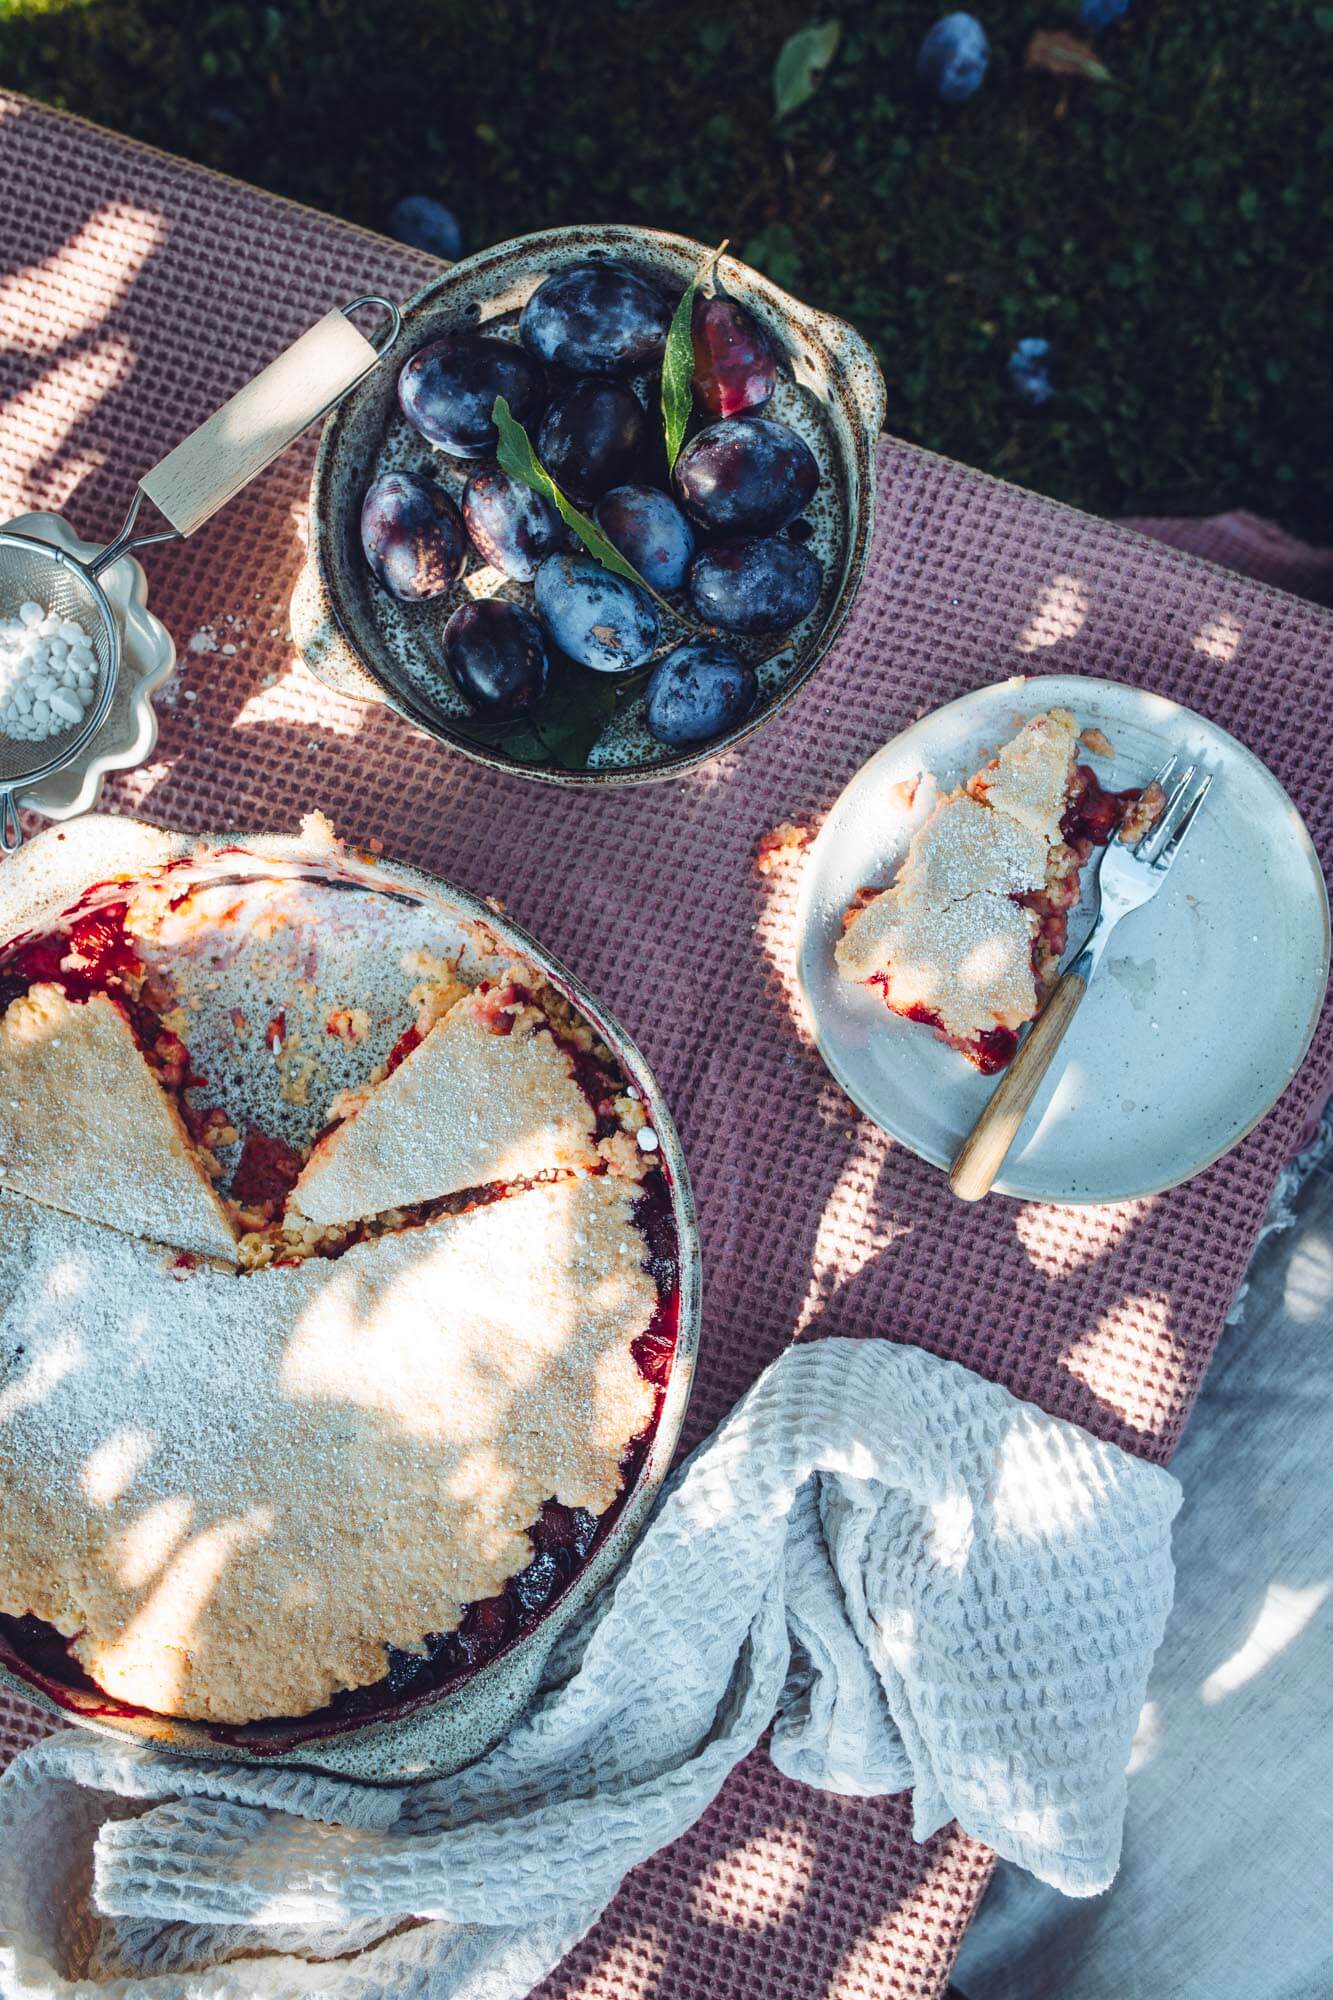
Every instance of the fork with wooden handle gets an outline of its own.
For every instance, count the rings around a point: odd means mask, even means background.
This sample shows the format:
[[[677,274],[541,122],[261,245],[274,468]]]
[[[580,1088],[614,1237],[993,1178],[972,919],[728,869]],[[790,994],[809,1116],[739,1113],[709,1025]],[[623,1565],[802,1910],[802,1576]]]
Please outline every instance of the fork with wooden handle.
[[[1114,928],[1126,914],[1150,900],[1162,886],[1213,781],[1191,763],[1178,775],[1174,755],[1152,781],[1166,801],[1148,830],[1132,845],[1114,838],[1103,852],[1096,876],[1099,899],[1098,914],[1086,942],[1060,978],[989,1101],[955,1157],[949,1177],[953,1192],[965,1201],[979,1200],[989,1192],[1011,1149],[1030,1106],[1072,1022]]]

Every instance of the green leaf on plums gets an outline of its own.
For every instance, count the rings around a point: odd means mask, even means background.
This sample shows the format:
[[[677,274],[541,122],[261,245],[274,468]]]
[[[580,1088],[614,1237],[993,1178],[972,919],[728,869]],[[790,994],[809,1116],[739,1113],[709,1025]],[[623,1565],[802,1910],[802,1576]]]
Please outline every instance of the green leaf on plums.
[[[832,62],[840,41],[841,23],[835,20],[827,23],[809,26],[792,34],[783,44],[774,67],[773,84],[776,122],[806,103],[815,93],[824,72]]]
[[[692,411],[694,363],[692,329],[694,302],[701,284],[708,280],[726,246],[726,240],[702,262],[676,307],[666,341],[661,374],[661,405],[668,472],[673,471]]]
[[[552,656],[551,681],[546,695],[536,709],[517,716],[493,719],[477,713],[449,716],[449,727],[466,739],[497,750],[520,764],[554,764],[566,770],[586,770],[590,753],[614,715],[644,686],[656,661],[632,673],[616,676],[585,670],[557,653]]]
[[[491,416],[498,432],[496,457],[502,469],[548,499],[585,548],[598,562],[642,590],[664,613],[691,632],[701,629],[651,585],[598,528],[597,524],[569,501],[538,457],[523,425],[514,417],[505,397],[496,397]]]
[[[556,508],[567,525],[591,555],[606,567],[655,597],[655,593],[638,572],[613,545],[592,520],[570,502],[540,461],[524,427],[513,415],[505,397],[496,397],[492,414],[498,432],[497,459],[502,469],[512,477],[519,479],[549,500]]]

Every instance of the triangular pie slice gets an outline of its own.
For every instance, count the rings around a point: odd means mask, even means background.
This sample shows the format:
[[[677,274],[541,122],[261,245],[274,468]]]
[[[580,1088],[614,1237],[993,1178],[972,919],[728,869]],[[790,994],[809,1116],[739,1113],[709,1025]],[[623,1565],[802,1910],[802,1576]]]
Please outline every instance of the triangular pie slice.
[[[288,1213],[320,1225],[338,1225],[477,1187],[531,1180],[548,1172],[596,1165],[596,1114],[578,1081],[573,1057],[555,1036],[543,1011],[520,988],[477,988],[460,999],[381,1082],[361,1094],[359,1106],[316,1143],[288,1201]]]
[[[0,1184],[52,1207],[187,1251],[235,1262],[237,1235],[177,1108],[141,1053],[126,1015],[105,993],[95,992],[87,1000],[72,1002],[57,985],[39,984],[11,1002],[0,1021]]]
[[[1135,794],[1104,793],[1091,770],[1077,762],[1077,724],[1069,711],[1055,709],[1035,717],[959,790],[944,797],[915,834],[893,885],[881,892],[862,892],[848,911],[835,955],[842,976],[877,989],[892,1013],[923,1023],[985,1073],[1003,1067],[1016,1051],[1019,1030],[1034,1017],[1056,976],[1066,940],[1069,910],[1078,902],[1080,870],[1095,844],[1108,840]]]
[[[655,1395],[633,1352],[659,1304],[630,1185],[603,1175],[544,1184],[507,1199],[354,1245],[345,1255],[240,1276],[203,1263],[182,1272],[170,1251],[0,1192],[0,1612],[38,1616],[69,1638],[71,1652],[106,1692],[156,1712],[226,1722],[306,1714],[343,1689],[380,1681],[392,1647],[415,1652],[428,1635],[455,1631],[468,1604],[491,1598],[534,1560],[531,1530],[550,1500],[600,1516],[621,1490],[623,1453],[652,1420]]]

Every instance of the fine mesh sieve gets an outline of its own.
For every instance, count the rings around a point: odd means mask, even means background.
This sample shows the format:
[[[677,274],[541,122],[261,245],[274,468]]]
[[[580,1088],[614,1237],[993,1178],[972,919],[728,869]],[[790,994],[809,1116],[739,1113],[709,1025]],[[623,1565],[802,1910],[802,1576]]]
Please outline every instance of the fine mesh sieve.
[[[0,621],[14,620],[25,603],[78,624],[88,639],[94,658],[93,688],[81,719],[40,740],[17,739],[0,727],[0,849],[12,853],[22,842],[17,793],[47,778],[76,759],[104,722],[115,692],[121,652],[121,629],[99,578],[127,553],[155,543],[187,537],[244,487],[313,422],[324,415],[370,372],[395,340],[401,327],[401,313],[392,302],[368,294],[328,313],[138,482],[120,531],[108,545],[86,561],[32,536],[0,528]],[[369,341],[348,317],[363,306],[375,306],[389,316],[378,345]],[[136,521],[146,497],[168,525],[155,531],[135,534]]]

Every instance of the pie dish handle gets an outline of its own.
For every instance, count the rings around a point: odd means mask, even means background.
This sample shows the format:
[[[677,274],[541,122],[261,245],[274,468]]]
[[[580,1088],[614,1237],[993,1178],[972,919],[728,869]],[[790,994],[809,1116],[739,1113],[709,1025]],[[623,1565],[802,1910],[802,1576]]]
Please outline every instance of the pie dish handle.
[[[294,586],[289,608],[289,630],[294,645],[313,674],[334,693],[351,699],[387,705],[384,689],[369,674],[345,634],[333,610],[329,594],[320,581],[313,545]]]
[[[845,384],[873,456],[874,449],[884,429],[887,407],[887,391],[883,374],[872,348],[853,327],[836,317],[825,315],[822,320],[822,330],[827,349]]]

